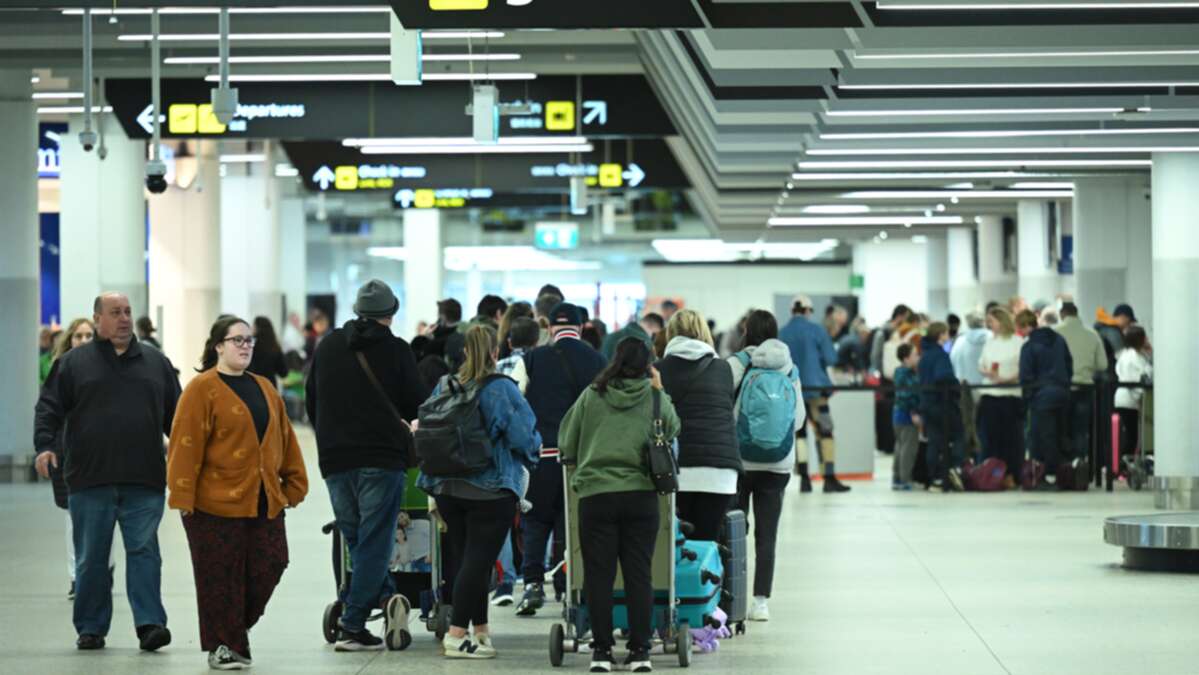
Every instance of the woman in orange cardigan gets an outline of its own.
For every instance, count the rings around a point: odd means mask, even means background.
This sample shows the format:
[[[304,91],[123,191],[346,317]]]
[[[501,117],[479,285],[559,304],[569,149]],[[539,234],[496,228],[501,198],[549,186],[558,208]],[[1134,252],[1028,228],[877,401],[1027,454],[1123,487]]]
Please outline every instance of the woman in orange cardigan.
[[[282,509],[298,505],[307,493],[308,482],[301,452],[280,396],[270,381],[246,371],[255,346],[251,326],[237,317],[223,317],[214,324],[204,350],[200,374],[190,382],[179,401],[170,438],[167,468],[170,508],[180,510],[191,550],[198,601],[201,645],[209,654],[209,667],[218,670],[242,669],[251,665],[248,630],[259,620],[289,561]]]

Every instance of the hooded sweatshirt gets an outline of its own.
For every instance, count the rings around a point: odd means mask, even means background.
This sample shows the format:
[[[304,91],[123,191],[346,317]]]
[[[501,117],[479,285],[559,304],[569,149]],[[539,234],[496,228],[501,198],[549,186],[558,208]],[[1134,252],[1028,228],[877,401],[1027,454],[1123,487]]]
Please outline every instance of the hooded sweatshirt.
[[[650,380],[645,378],[632,379],[612,379],[602,395],[593,385],[589,386],[564,416],[556,434],[562,461],[578,465],[570,484],[580,498],[606,493],[633,491],[654,491],[654,486],[649,476],[645,450],[653,429],[653,400]],[[676,438],[681,425],[668,393],[662,392],[660,396],[660,412],[665,436],[669,440]]]
[[[317,346],[306,387],[306,410],[316,433],[322,477],[357,468],[380,468],[401,471],[406,469],[411,440],[409,432],[401,426],[378,390],[371,384],[355,354],[362,352],[392,404],[406,420],[416,419],[419,405],[428,397],[429,390],[418,370],[413,352],[406,341],[392,334],[390,327],[368,319],[355,319],[326,336]]]
[[[1073,369],[1072,358],[1065,340],[1051,328],[1041,327],[1031,333],[1022,349],[1020,359],[1020,379],[1026,404],[1033,410],[1044,410],[1065,406],[1068,402]]]
[[[706,342],[678,335],[667,344],[664,358],[655,365],[660,372],[664,390],[670,395],[681,421],[679,440],[679,492],[700,492],[731,495],[736,493],[737,476],[741,469],[741,460],[732,416],[734,392],[729,364],[717,358],[714,348]]]
[[[776,339],[768,339],[760,345],[747,347],[744,351],[751,359],[750,367],[774,370],[784,373],[791,373],[794,367],[790,350],[784,343]],[[761,471],[786,474],[790,473],[795,461],[795,450],[793,445],[791,452],[777,463],[767,464],[742,461],[743,471]],[[806,410],[802,393],[802,382],[797,378],[795,382],[796,393],[795,432],[803,429],[806,422]],[[741,384],[747,370],[741,363],[737,356],[733,355],[726,360],[730,367],[735,395],[739,396]],[[739,413],[739,402],[735,400],[733,411],[734,423]]]
[[[982,385],[984,378],[979,369],[979,364],[985,344],[991,336],[990,331],[984,328],[972,328],[963,334],[956,340],[950,353],[951,362],[957,379],[966,382],[971,385]]]

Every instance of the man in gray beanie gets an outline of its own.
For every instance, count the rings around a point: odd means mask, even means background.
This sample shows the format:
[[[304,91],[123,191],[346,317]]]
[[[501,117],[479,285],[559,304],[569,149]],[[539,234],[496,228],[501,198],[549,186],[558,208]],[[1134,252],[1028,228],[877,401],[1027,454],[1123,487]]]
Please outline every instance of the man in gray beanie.
[[[403,498],[412,440],[405,421],[416,419],[418,407],[430,394],[418,371],[414,354],[408,343],[392,333],[390,327],[400,303],[386,282],[373,279],[360,288],[353,310],[358,317],[327,335],[317,347],[306,387],[307,412],[316,432],[321,473],[326,482],[338,527],[349,550],[353,571],[350,586],[344,590],[336,651],[368,651],[384,649],[384,640],[368,631],[364,622],[375,608],[384,610],[386,636],[398,645],[401,631],[407,631],[409,604],[396,590],[388,569],[394,544],[395,528]]]

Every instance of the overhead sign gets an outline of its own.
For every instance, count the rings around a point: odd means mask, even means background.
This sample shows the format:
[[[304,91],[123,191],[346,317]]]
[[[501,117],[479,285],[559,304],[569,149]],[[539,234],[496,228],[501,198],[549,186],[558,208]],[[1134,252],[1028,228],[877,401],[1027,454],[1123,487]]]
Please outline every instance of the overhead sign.
[[[540,222],[535,225],[534,243],[536,248],[548,250],[570,250],[578,248],[579,242],[579,227],[577,223],[569,222]]]
[[[392,0],[391,4],[397,16],[405,27],[416,29],[447,28],[451,29],[474,28],[548,28],[569,29],[592,28],[705,28],[693,0],[604,0],[600,2],[568,2],[564,0]]]
[[[399,208],[464,208],[473,200],[490,200],[494,195],[494,191],[489,188],[475,188],[471,189],[457,188],[435,190],[426,188],[413,190],[406,188],[396,192],[394,199]]]
[[[68,134],[68,125],[61,123],[39,123],[37,162],[38,178],[59,178],[61,173],[60,148],[60,139]]]
[[[322,165],[311,175],[311,183],[322,192],[331,188],[341,191],[371,190],[394,189],[396,179],[422,179],[428,174],[424,166],[400,166],[392,164],[375,165],[369,164],[341,165],[333,167]]]
[[[584,177],[588,186],[605,188],[634,187],[639,187],[646,177],[644,170],[636,162],[630,162],[627,166],[617,163],[589,164],[578,164],[560,163],[552,165],[535,165],[530,168],[530,175],[536,178],[557,177],[561,178]]]
[[[162,134],[167,137],[225,137],[267,139],[322,140],[355,137],[472,137],[472,118],[466,114],[464,83],[435,81],[412,87],[398,87],[389,82],[239,83],[239,109],[227,126],[216,119],[209,101],[212,84],[198,79],[166,79],[162,81]],[[645,78],[639,75],[549,76],[526,82],[497,81],[500,106],[506,110],[501,118],[500,137],[580,133],[590,138],[619,137],[658,137],[675,134],[674,126]],[[106,79],[106,97],[129,138],[150,138],[154,119],[149,79]]]

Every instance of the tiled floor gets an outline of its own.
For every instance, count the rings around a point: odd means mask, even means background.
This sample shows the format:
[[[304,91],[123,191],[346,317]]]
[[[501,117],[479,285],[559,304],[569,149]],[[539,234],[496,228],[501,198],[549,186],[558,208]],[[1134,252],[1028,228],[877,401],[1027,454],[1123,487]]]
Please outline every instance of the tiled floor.
[[[788,493],[771,623],[750,625],[749,636],[725,643],[719,653],[694,656],[692,669],[715,672],[854,674],[883,673],[1025,674],[1114,673],[1178,674],[1199,673],[1191,643],[1199,628],[1199,580],[1191,576],[1129,573],[1118,568],[1120,551],[1102,543],[1101,526],[1104,516],[1151,511],[1152,501],[1147,493],[943,495],[893,493],[880,480],[843,495]],[[163,521],[164,596],[176,642],[159,654],[138,654],[122,580],[124,565],[119,553],[116,613],[107,651],[87,654],[74,651],[64,558],[63,513],[52,506],[49,485],[0,485],[0,560],[0,673],[202,673],[207,665],[199,650],[190,559],[178,516],[171,512]],[[316,479],[308,501],[287,516],[292,562],[261,624],[252,632],[256,671],[271,673],[379,673],[399,671],[437,673],[548,671],[547,636],[553,613],[524,621],[500,610],[493,621],[500,659],[479,664],[445,661],[435,655],[433,638],[418,626],[413,647],[402,653],[336,654],[320,638],[321,612],[333,595],[328,539],[319,529],[332,515],[322,482]],[[659,670],[678,668],[673,656],[656,657]],[[567,659],[566,669],[585,672],[582,656]],[[316,470],[311,434],[303,433],[315,479]]]

